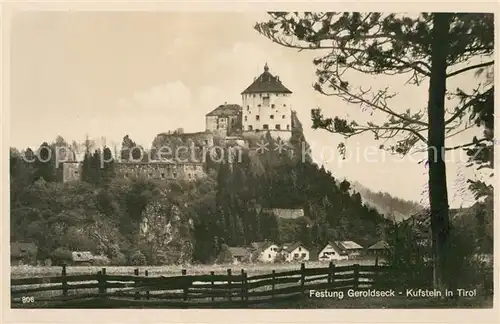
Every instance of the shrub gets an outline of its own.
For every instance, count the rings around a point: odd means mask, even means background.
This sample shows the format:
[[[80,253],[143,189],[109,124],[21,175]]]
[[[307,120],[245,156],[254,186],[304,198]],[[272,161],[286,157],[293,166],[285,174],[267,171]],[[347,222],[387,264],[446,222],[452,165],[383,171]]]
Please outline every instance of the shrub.
[[[72,263],[72,252],[67,249],[60,247],[52,251],[51,256],[52,264],[55,265],[62,265],[66,264],[67,265]]]
[[[274,261],[274,263],[276,263],[280,264],[285,262],[286,260],[285,255],[281,253],[278,253],[275,258]]]
[[[229,250],[228,246],[226,244],[222,244],[220,252],[215,262],[217,263],[215,264],[223,264],[232,263],[233,261],[232,255]]]
[[[454,226],[451,230],[449,239],[450,241],[450,252],[446,260],[449,271],[448,277],[452,288],[468,288],[472,289],[477,288],[488,291],[493,284],[493,264],[481,258],[481,254],[480,245],[473,232],[461,226]]]
[[[146,257],[144,255],[141,251],[135,251],[135,252],[131,254],[129,261],[130,264],[133,265],[137,266],[146,265],[147,263]]]
[[[123,266],[127,264],[127,259],[125,255],[123,253],[119,252],[118,251],[111,259],[110,264],[116,266]]]
[[[93,259],[93,264],[96,265],[100,265],[100,266],[104,265],[108,265],[110,264],[110,260],[105,256],[100,255],[98,256],[94,256]]]
[[[387,276],[380,284],[395,286],[395,288],[419,288],[432,287],[433,280],[432,265],[432,255],[430,238],[422,244],[416,240],[413,230],[409,225],[399,224],[393,227],[389,236],[389,241],[392,245],[391,253],[388,259],[388,263],[394,270],[391,276]],[[468,289],[478,288],[488,292],[493,283],[493,268],[491,263],[480,260],[476,257],[480,254],[480,245],[472,230],[455,223],[450,228],[446,258],[446,274],[445,279],[451,289],[461,288]]]

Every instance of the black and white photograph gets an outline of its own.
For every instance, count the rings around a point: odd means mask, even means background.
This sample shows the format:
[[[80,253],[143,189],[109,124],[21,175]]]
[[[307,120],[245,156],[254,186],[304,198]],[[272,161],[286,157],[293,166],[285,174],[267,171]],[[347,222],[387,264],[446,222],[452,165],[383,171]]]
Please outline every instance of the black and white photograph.
[[[494,148],[500,141],[495,138],[494,89],[494,12],[370,12],[336,11],[194,11],[18,10],[10,15],[8,94],[8,131],[9,163],[3,178],[8,192],[10,226],[3,251],[10,256],[10,309],[482,309],[493,309],[494,272]]]

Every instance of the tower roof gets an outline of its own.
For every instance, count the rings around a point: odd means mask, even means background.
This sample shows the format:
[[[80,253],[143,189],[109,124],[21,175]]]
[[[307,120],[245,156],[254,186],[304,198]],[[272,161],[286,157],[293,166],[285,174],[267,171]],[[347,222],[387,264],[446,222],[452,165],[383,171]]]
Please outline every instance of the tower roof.
[[[237,104],[229,104],[225,103],[224,105],[221,105],[216,108],[207,114],[205,115],[208,116],[215,116],[224,117],[236,115],[240,112],[242,111],[242,107]]]
[[[267,92],[274,93],[293,93],[281,83],[278,76],[274,76],[269,72],[269,68],[267,62],[264,67],[264,72],[258,77],[254,81],[251,85],[244,90],[241,94],[247,94]]]

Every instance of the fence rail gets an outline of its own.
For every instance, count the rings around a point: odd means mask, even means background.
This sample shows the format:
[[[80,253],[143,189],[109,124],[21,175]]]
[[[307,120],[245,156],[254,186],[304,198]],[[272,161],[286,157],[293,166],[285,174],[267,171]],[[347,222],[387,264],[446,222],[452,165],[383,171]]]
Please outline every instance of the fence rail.
[[[62,267],[62,275],[57,277],[11,279],[11,308],[111,308],[134,307],[193,308],[207,307],[212,308],[222,307],[227,308],[236,307],[241,308],[256,304],[267,304],[286,300],[303,298],[310,289],[323,289],[340,290],[373,286],[390,268],[383,266],[366,266],[362,265],[336,266],[330,262],[329,267],[307,268],[302,263],[299,270],[279,272],[273,271],[268,274],[249,276],[243,268],[239,274],[233,274],[231,269],[227,269],[227,275],[216,275],[212,272],[208,275],[189,275],[183,269],[180,276],[160,277],[149,277],[147,269],[143,276],[139,275],[139,270],[135,268],[134,275],[107,275],[105,268],[93,275],[66,275],[66,267]]]

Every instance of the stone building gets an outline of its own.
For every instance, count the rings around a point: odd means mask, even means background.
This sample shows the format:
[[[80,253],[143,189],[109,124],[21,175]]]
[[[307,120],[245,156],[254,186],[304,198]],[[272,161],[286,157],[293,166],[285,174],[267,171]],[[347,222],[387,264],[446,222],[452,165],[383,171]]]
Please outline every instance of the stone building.
[[[266,63],[264,67],[264,71],[259,77],[255,78],[253,83],[242,92],[243,116],[242,124],[243,126],[243,136],[250,135],[256,132],[265,132],[269,131],[273,137],[285,140],[289,140],[291,136],[292,125],[291,108],[291,96],[292,92],[284,86],[278,76],[274,76],[269,72],[269,68]]]
[[[160,162],[120,162],[115,164],[115,170],[117,177],[122,177],[132,179],[136,179],[140,178],[160,180],[194,180],[202,177],[205,175],[203,165],[203,163],[191,162],[178,163]]]
[[[229,104],[225,103],[225,104],[219,106],[207,114],[206,115],[206,131],[213,133],[221,137],[232,136],[236,136],[241,135],[242,127],[242,107],[236,104]]]
[[[158,180],[184,180],[191,181],[205,176],[204,168],[202,162],[186,162],[182,163],[164,162],[115,162],[115,168],[116,176],[131,179],[136,179],[140,178]],[[63,162],[62,165],[63,182],[77,181],[81,180],[81,162]]]

